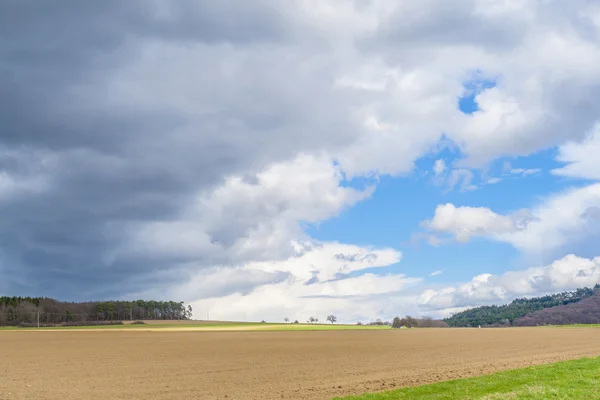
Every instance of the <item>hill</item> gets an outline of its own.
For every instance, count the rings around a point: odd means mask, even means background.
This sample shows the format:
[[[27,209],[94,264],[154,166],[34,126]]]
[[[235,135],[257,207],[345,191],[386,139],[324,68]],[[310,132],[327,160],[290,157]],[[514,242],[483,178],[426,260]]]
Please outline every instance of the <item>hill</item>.
[[[506,305],[496,306],[485,306],[474,308],[455,314],[443,320],[452,327],[500,326],[511,326],[517,320],[535,312],[559,306],[574,304],[596,295],[600,286],[598,283],[594,288],[580,288],[575,291],[569,292],[565,292],[539,297],[529,298],[519,298]]]
[[[513,322],[513,326],[530,326],[553,325],[580,324],[600,324],[600,289],[592,296],[576,302],[565,305],[561,305],[536,311],[519,318]]]
[[[148,301],[144,300],[126,301],[64,302],[49,298],[35,297],[14,297],[0,296],[0,326],[11,326],[33,324],[37,324],[38,316],[41,325],[48,324],[78,323],[85,324],[92,322],[101,322],[121,320],[183,320],[192,318],[192,306],[186,306],[184,302],[166,301]]]

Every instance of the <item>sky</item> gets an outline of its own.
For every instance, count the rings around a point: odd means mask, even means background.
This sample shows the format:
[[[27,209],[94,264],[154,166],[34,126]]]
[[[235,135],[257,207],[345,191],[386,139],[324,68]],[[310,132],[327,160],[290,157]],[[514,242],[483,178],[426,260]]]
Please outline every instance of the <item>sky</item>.
[[[594,285],[600,281],[600,67],[600,3],[590,0],[336,0],[106,1],[102,2],[10,0],[0,3],[0,294],[47,296],[69,301],[142,298],[185,301],[193,306],[196,318],[284,321],[336,315],[339,322],[365,322],[402,315],[444,317],[466,308]]]

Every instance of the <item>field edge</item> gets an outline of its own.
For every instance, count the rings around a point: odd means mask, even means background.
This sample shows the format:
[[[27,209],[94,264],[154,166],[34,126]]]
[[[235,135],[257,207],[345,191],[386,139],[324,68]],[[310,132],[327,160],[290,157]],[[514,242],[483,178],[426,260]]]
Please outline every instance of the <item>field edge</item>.
[[[11,326],[0,326],[0,332],[7,331],[13,332],[42,331],[183,331],[181,332],[204,331],[208,332],[217,331],[331,331],[354,330],[387,330],[392,328],[388,326],[383,326],[331,324],[295,324],[273,323],[239,322],[229,322],[219,321],[215,322],[205,321],[186,321],[186,323],[179,323],[175,321],[153,321],[152,323],[140,324],[125,323],[120,325],[60,326],[54,327],[26,328]]]
[[[524,399],[543,400],[551,398],[586,399],[600,399],[600,356],[597,357],[588,357],[497,372],[492,374],[446,381],[419,386],[407,387],[387,391],[340,397],[336,397],[331,400],[354,400],[445,399],[452,400],[468,398],[473,400],[478,399]]]

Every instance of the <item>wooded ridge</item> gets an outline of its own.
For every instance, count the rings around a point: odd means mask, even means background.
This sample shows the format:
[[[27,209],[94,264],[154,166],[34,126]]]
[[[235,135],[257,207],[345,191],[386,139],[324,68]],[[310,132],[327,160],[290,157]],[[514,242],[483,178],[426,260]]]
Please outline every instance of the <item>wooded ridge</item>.
[[[55,324],[79,322],[133,320],[163,320],[192,319],[192,307],[181,302],[169,301],[147,301],[143,300],[129,301],[116,301],[62,302],[54,299],[41,297],[14,297],[0,296],[0,326],[37,323],[39,319],[40,324]]]
[[[563,308],[557,307],[580,303],[585,299],[596,297],[600,300],[600,284],[596,284],[593,288],[579,288],[574,291],[567,291],[540,297],[516,299],[507,305],[478,307],[459,312],[443,320],[452,327],[461,327],[531,325],[589,323],[590,318],[585,317],[584,313],[578,314],[580,318],[567,318]],[[584,308],[588,311],[596,305],[600,306],[600,302],[592,301]],[[536,318],[527,318],[534,313]],[[539,314],[543,309],[543,319]],[[597,312],[600,319],[600,308]]]

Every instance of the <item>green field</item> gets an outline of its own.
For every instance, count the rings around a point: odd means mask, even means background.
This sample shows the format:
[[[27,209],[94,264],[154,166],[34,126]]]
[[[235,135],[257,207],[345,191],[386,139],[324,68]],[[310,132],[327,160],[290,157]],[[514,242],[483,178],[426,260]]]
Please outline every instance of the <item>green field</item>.
[[[40,330],[89,330],[93,329],[110,330],[159,330],[163,329],[194,330],[210,330],[219,329],[236,330],[239,328],[240,331],[249,330],[274,331],[320,331],[343,330],[373,330],[392,329],[388,326],[347,325],[339,324],[295,324],[273,323],[219,322],[212,323],[208,322],[198,323],[199,324],[189,323],[181,324],[179,323],[133,324],[126,323],[122,325],[79,326],[53,327],[29,328],[24,328],[8,326],[0,327],[0,331],[5,330],[19,330],[23,331]]]
[[[386,392],[338,398],[338,400],[354,400],[437,399],[479,399],[484,400],[517,399],[539,400],[554,399],[600,399],[600,357],[582,359],[507,371],[485,376],[450,381],[427,385],[407,388]]]

